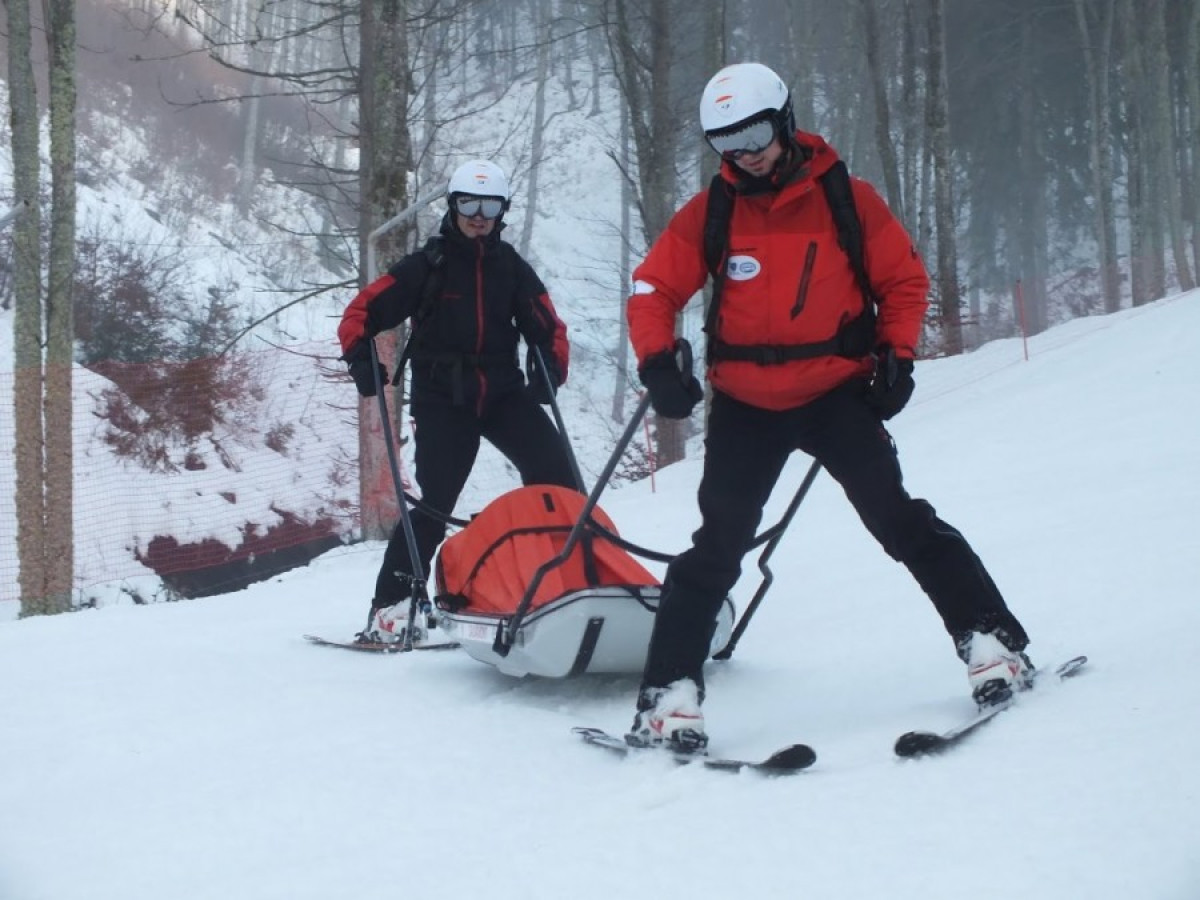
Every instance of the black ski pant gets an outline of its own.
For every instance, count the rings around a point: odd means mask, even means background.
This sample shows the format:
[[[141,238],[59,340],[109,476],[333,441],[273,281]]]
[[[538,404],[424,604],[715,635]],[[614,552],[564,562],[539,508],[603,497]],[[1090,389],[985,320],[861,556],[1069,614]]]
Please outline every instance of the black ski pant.
[[[550,417],[535,400],[520,390],[493,399],[479,415],[472,406],[433,402],[414,402],[411,408],[414,422],[416,480],[421,490],[422,503],[445,514],[436,517],[419,509],[412,510],[412,525],[423,574],[428,578],[431,561],[447,530],[444,518],[451,515],[473,467],[483,438],[491,442],[517,469],[524,485],[551,484],[577,488],[566,449]],[[384,608],[411,596],[412,563],[401,520],[397,525],[386,549],[376,584],[373,606]]]
[[[1011,649],[1023,649],[1029,640],[986,570],[962,534],[939,518],[929,502],[911,497],[904,488],[894,442],[865,400],[863,383],[856,379],[802,407],[775,412],[747,405],[717,391],[713,395],[698,502],[702,518],[691,547],[669,564],[643,678],[643,688],[662,687],[686,676],[703,688],[702,667],[708,655],[719,607],[740,576],[742,559],[753,541],[765,505],[791,452],[798,449],[816,458],[843,489],[867,528],[892,558],[904,564],[930,598],[951,636],[957,642],[973,631],[1003,630]]]

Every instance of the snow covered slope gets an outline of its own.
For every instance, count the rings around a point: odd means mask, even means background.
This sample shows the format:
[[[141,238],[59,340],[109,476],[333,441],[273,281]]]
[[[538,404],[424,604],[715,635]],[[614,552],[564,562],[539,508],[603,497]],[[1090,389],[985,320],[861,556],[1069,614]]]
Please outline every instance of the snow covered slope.
[[[622,730],[631,719],[635,677],[516,682],[458,653],[376,658],[307,646],[301,633],[349,634],[360,625],[382,546],[347,547],[274,581],[210,600],[107,609],[0,625],[0,899],[9,900],[138,900],[450,898],[611,900],[616,897],[1042,900],[1192,900],[1200,895],[1200,688],[1191,651],[1200,627],[1200,552],[1194,519],[1200,504],[1200,371],[1194,363],[1200,292],[1111,316],[1077,320],[1033,340],[1027,363],[1017,342],[997,342],[967,357],[920,364],[915,402],[893,425],[909,487],[969,537],[1032,634],[1031,656],[1045,666],[1082,651],[1093,659],[1086,674],[1053,690],[1035,692],[948,757],[904,763],[892,758],[891,743],[905,729],[946,726],[971,710],[963,671],[933,611],[906,573],[874,546],[835,485],[822,475],[772,561],[778,579],[731,662],[711,665],[707,720],[716,751],[759,755],[796,739],[811,742],[821,755],[814,769],[783,781],[675,767],[661,758],[616,759],[580,744],[568,731],[576,723]],[[694,524],[698,461],[605,496],[603,505],[630,539],[664,550],[682,549]],[[809,463],[795,458],[767,514],[777,519]],[[742,606],[758,581],[748,574],[735,594]]]

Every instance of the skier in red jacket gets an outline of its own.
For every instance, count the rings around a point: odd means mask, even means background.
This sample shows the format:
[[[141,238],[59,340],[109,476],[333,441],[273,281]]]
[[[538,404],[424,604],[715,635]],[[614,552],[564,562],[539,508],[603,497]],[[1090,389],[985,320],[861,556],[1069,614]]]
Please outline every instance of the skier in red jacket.
[[[869,183],[849,179],[862,237],[862,262],[872,298],[858,279],[848,253],[839,246],[839,229],[819,179],[839,158],[823,138],[795,130],[789,91],[775,72],[759,63],[726,66],[711,79],[702,96],[699,114],[707,142],[722,157],[721,174],[733,196],[716,316],[710,318],[708,378],[713,390],[698,503],[703,520],[690,548],[670,563],[628,741],[695,752],[708,744],[701,709],[704,692],[702,673],[720,604],[740,576],[742,559],[760,522],[764,506],[793,449],[812,455],[838,481],[868,529],[889,555],[906,566],[932,601],[967,668],[972,695],[981,706],[998,702],[1030,684],[1033,668],[1024,652],[1029,639],[966,539],[903,487],[896,449],[882,423],[902,410],[914,390],[913,361],[927,302],[928,276],[907,233]],[[681,368],[676,354],[675,318],[709,277],[704,245],[709,190],[701,191],[677,212],[636,271],[627,315],[640,376],[658,416],[686,419],[704,394],[697,378]]]

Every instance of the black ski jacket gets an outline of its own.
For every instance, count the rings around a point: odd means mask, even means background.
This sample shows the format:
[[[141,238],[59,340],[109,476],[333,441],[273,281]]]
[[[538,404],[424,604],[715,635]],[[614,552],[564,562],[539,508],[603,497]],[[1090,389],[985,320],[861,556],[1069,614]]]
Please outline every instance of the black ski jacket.
[[[503,222],[486,238],[466,238],[445,215],[440,230],[440,247],[410,253],[358,293],[345,310],[337,332],[345,359],[361,354],[361,341],[412,318],[412,400],[472,405],[479,415],[491,399],[521,389],[525,383],[518,356],[518,340],[522,336],[529,347],[538,346],[559,385],[567,379],[569,347],[564,323],[560,320],[540,278],[514,248],[499,237]],[[433,293],[427,297],[426,279],[435,278]]]

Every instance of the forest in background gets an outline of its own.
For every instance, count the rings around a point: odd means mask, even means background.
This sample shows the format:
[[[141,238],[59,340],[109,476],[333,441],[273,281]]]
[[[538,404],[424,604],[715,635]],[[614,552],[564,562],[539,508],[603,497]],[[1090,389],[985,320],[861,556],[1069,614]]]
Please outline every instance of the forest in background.
[[[594,248],[558,252],[548,220],[566,203],[582,218],[604,215],[612,250],[587,259],[588,277],[612,299],[596,323],[595,360],[611,374],[613,419],[623,416],[630,375],[621,308],[631,269],[677,207],[706,180],[716,161],[700,139],[696,108],[703,84],[722,63],[754,59],[775,67],[790,84],[799,127],[824,134],[858,174],[874,182],[914,235],[935,279],[923,355],[954,353],[989,339],[1144,302],[1193,285],[1200,258],[1197,152],[1200,141],[1200,5],[1194,0],[1012,0],[771,0],[686,4],[676,0],[507,0],[503,2],[184,2],[172,3],[49,3],[44,10],[73,13],[79,157],[70,170],[80,184],[104,182],[111,117],[140,129],[147,148],[140,172],[154,216],[181,229],[204,213],[229,225],[213,237],[231,252],[247,252],[238,221],[276,229],[281,243],[261,260],[271,291],[245,284],[165,284],[163,259],[116,250],[107,237],[82,231],[72,238],[70,352],[74,361],[110,373],[124,364],[208,360],[254,333],[279,338],[288,310],[328,304],[398,256],[435,225],[437,212],[429,209],[367,252],[366,236],[398,212],[440,195],[448,170],[468,155],[503,158],[512,171],[525,213],[507,235],[520,249],[559,277]],[[52,223],[20,221],[1,235],[0,304],[28,311],[18,294],[60,287],[64,265],[38,260],[36,284],[21,280],[21,229],[35,229],[22,246],[55,246]],[[43,114],[63,82],[50,69],[64,28],[47,27],[25,0],[5,0],[6,15],[23,8],[33,19],[32,62]],[[47,366],[42,410],[53,411],[55,346],[38,313],[38,340],[16,339],[18,371]],[[656,439],[660,465],[682,457],[691,426],[660,423]],[[603,159],[611,176],[572,184],[561,163],[577,153]],[[239,383],[222,369],[202,376],[223,393]],[[584,136],[555,130],[582,117],[597,124]],[[3,57],[12,97],[14,64],[7,21]],[[383,464],[364,434],[363,474]],[[43,179],[42,207],[64,197]],[[17,174],[22,146],[16,125],[11,135]],[[20,192],[0,184],[0,196],[15,201]],[[39,476],[52,454],[36,451]]]

